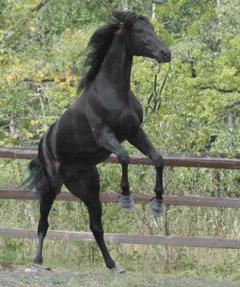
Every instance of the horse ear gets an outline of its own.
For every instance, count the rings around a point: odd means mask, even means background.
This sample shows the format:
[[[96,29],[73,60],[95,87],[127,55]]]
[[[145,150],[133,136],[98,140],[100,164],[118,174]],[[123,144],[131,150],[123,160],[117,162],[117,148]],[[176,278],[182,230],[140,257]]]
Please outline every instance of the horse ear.
[[[124,24],[125,27],[129,27],[130,26],[137,20],[137,16],[136,13],[129,11],[113,11],[113,13],[112,14],[115,19],[119,22],[123,24]]]
[[[124,23],[125,21],[126,16],[126,12],[122,11],[115,10],[117,11],[113,11],[112,14],[115,19],[121,23]]]

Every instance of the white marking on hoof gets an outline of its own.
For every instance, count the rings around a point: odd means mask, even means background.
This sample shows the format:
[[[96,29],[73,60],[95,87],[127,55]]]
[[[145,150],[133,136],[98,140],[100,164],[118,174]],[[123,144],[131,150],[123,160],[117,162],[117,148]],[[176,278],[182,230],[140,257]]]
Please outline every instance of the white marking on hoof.
[[[37,271],[42,271],[43,270],[48,271],[52,271],[52,269],[46,266],[43,266],[39,264],[35,263],[34,263],[32,267],[32,270]]]
[[[133,211],[134,209],[134,201],[133,196],[132,194],[128,195],[123,195],[121,194],[119,198],[119,203],[120,207],[124,209],[125,211],[125,212],[129,213]]]
[[[115,268],[114,266],[111,270],[110,268],[111,272],[118,274],[122,274],[126,272],[125,271],[121,266],[117,264],[116,266],[115,264]]]
[[[163,216],[165,208],[165,204],[164,204],[163,200],[160,200],[154,197],[150,202],[150,206],[152,213],[155,217],[158,217]]]

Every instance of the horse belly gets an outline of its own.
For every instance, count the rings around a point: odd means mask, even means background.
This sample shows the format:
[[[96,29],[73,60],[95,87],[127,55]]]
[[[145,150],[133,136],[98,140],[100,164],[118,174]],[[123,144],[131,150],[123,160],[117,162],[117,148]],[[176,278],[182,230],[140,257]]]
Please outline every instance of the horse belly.
[[[67,131],[62,130],[58,136],[57,145],[57,153],[58,159],[61,163],[65,163],[71,165],[81,165],[86,166],[95,165],[107,158],[109,156],[109,152],[102,148],[97,145],[90,131],[84,131],[82,130],[77,133],[70,129],[66,130]]]

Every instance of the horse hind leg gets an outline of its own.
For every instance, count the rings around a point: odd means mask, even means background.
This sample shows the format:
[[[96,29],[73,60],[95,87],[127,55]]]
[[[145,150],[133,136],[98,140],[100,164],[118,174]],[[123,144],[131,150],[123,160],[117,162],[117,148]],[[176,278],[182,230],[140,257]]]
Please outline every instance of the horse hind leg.
[[[101,218],[102,216],[102,209],[99,194],[100,185],[98,172],[96,167],[92,167],[81,171],[69,172],[65,172],[63,178],[65,177],[64,183],[71,193],[73,194],[83,201],[86,206],[88,210],[90,221],[90,228],[97,243],[100,249],[102,254],[107,268],[120,273],[125,271],[121,267],[116,265],[109,252],[104,240],[104,232]]]
[[[38,233],[38,241],[36,254],[34,259],[34,263],[38,265],[42,265],[43,259],[42,252],[43,248],[43,244],[45,236],[46,236],[49,225],[48,220],[48,216],[52,206],[57,194],[59,193],[61,187],[60,183],[58,187],[52,188],[51,183],[48,178],[45,178],[45,182],[41,186],[40,191],[38,188],[37,192],[39,193],[40,199],[40,217],[39,221],[37,235]]]

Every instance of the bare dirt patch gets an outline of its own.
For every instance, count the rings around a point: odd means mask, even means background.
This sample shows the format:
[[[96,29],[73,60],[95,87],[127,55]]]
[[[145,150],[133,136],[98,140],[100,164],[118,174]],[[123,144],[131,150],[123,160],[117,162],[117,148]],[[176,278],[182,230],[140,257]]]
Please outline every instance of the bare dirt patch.
[[[115,287],[193,287],[240,287],[240,281],[222,280],[213,280],[200,277],[192,277],[176,274],[176,276],[172,274],[171,275],[159,274],[160,275],[152,274],[140,274],[136,273],[114,274],[108,271],[102,272],[86,272],[82,273],[78,272],[73,272],[62,270],[54,270],[50,271],[42,268],[16,268],[0,268],[0,287],[57,287],[94,287],[98,286]]]

